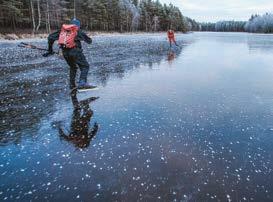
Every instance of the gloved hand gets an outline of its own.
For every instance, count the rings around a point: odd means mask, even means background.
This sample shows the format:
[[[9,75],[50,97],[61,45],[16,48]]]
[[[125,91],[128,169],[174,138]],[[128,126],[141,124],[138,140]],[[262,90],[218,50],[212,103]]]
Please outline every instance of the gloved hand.
[[[55,53],[49,51],[47,52],[41,56],[45,57],[48,57],[54,54]]]

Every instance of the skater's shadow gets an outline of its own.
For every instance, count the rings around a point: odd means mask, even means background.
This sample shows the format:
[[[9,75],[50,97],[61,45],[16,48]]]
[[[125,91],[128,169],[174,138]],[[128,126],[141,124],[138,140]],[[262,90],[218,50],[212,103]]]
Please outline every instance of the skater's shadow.
[[[71,94],[72,103],[74,108],[71,123],[70,130],[67,134],[61,126],[58,126],[59,134],[61,139],[71,143],[77,148],[84,149],[82,148],[87,148],[90,144],[91,140],[95,137],[98,131],[99,127],[100,126],[96,123],[94,124],[90,130],[90,121],[93,115],[93,111],[90,107],[90,103],[91,103],[98,99],[100,97],[91,97],[85,100],[79,102],[77,97],[77,93],[75,92]]]

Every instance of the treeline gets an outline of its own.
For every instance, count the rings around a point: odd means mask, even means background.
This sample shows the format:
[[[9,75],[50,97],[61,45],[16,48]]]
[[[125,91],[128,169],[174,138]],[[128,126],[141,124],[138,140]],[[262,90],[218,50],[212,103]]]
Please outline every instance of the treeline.
[[[205,31],[226,32],[242,32],[263,33],[273,33],[273,14],[265,13],[267,14],[261,15],[252,15],[250,19],[246,22],[242,21],[220,21],[216,23],[200,23],[201,31]]]
[[[201,31],[206,31],[223,32],[244,32],[245,30],[245,26],[246,22],[242,21],[220,21],[216,23],[202,23],[201,26]]]
[[[33,33],[46,30],[47,32],[51,32],[51,30],[59,28],[61,24],[69,22],[74,16],[81,20],[83,28],[87,30],[100,31],[117,31],[121,32],[140,31],[152,32],[153,31],[165,31],[170,28],[175,30],[184,32],[199,29],[199,24],[192,19],[184,17],[179,9],[171,4],[168,5],[159,3],[159,0],[0,0],[0,31],[3,32],[9,30],[14,31],[24,29],[31,29]]]
[[[261,15],[263,16],[257,15],[255,15],[251,16],[250,20],[246,23],[245,28],[245,29],[247,32],[260,33],[273,33],[273,14],[265,13],[267,14]]]
[[[215,30],[219,32],[243,32],[244,30],[245,22],[241,21],[220,21],[215,24]]]
[[[199,23],[194,20],[190,18],[186,17],[187,25],[187,30],[190,31],[200,31],[201,27]]]

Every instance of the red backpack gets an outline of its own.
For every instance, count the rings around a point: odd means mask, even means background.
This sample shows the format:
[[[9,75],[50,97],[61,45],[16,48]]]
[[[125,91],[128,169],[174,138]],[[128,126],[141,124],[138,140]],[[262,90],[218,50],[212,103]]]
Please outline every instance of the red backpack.
[[[59,37],[58,42],[59,45],[65,48],[75,48],[76,46],[75,39],[78,33],[79,27],[75,25],[70,25],[64,24],[62,27]]]

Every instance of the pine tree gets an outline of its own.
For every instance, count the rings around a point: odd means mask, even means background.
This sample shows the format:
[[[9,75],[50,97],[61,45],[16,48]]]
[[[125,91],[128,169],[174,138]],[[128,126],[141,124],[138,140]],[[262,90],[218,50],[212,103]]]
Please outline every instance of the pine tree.
[[[17,23],[21,21],[22,13],[21,9],[19,8],[24,4],[21,1],[17,0],[5,0],[1,3],[1,7],[3,7],[4,20],[11,21],[13,29],[16,30],[16,27]]]

